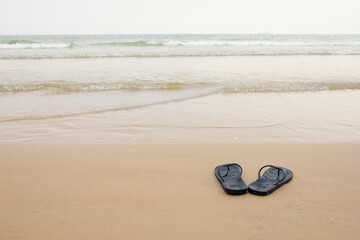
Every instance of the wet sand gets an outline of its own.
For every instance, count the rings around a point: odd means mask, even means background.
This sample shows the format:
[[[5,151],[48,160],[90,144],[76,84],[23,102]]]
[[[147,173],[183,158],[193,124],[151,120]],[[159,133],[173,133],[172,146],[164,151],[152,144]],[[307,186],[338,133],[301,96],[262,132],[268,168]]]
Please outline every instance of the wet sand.
[[[99,239],[356,239],[360,237],[360,174],[360,143],[333,144],[271,143],[267,144],[257,143],[252,144],[240,143],[147,143],[88,145],[44,144],[0,144],[0,239],[35,239],[39,240],[74,239],[80,240]],[[271,195],[263,197],[248,194],[240,196],[229,196],[224,193],[213,173],[216,165],[237,161],[244,169],[243,178],[248,185],[257,178],[257,171],[262,165],[269,164],[284,166],[294,171],[294,179]]]

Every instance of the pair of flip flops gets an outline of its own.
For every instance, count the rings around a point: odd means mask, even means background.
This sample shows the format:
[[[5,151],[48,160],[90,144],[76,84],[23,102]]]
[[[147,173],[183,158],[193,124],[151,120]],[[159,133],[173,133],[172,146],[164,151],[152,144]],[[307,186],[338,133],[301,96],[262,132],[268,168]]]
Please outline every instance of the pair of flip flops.
[[[219,181],[226,193],[232,195],[236,195],[245,194],[247,191],[253,194],[258,195],[264,196],[270,194],[282,186],[290,181],[293,177],[293,172],[287,168],[279,167],[271,165],[266,165],[261,168],[258,173],[258,179],[247,186],[241,177],[243,172],[242,168],[239,164],[234,163],[230,164],[226,164],[215,167],[215,175]],[[262,176],[261,171],[265,168],[268,168]]]

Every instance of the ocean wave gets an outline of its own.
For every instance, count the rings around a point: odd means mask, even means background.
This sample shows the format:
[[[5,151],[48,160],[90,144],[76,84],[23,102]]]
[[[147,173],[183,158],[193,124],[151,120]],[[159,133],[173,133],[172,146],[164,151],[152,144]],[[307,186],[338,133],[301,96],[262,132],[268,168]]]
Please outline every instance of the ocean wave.
[[[111,42],[95,43],[92,45],[103,46],[163,46],[163,44],[162,42],[150,41],[131,41],[125,42],[118,41],[120,42]]]
[[[271,41],[267,40],[257,41],[233,40],[219,40],[215,41],[205,40],[201,41],[179,40],[139,40],[137,41],[122,41],[108,42],[94,43],[91,45],[110,46],[165,46],[169,46],[173,47],[180,46],[234,46],[275,46],[279,47],[283,46],[285,47],[290,46],[294,47],[299,46],[299,47],[314,46],[360,46],[360,41]]]
[[[287,41],[234,41],[236,40],[230,41],[175,41],[175,40],[161,43],[165,46],[280,46],[278,47],[285,46],[283,47],[290,46],[360,46],[360,41],[353,41],[333,42],[329,41],[315,42],[316,41],[311,42],[301,41],[303,42]]]
[[[29,44],[38,43],[40,42],[29,40],[17,40],[13,39],[15,40],[0,40],[0,44],[6,44],[10,45],[15,44]]]
[[[17,41],[13,40],[6,43],[0,43],[0,49],[40,49],[59,48],[69,48],[73,47],[74,44],[72,43],[43,43],[31,42],[31,41],[27,43],[23,41]]]
[[[275,93],[298,92],[326,91],[349,90],[360,90],[360,82],[279,82],[273,81],[271,82],[244,83],[233,86],[228,86],[224,87],[224,92],[227,93]]]
[[[230,84],[220,86],[216,84],[203,82],[188,83],[182,82],[149,82],[146,81],[142,82],[100,82],[82,83],[60,82],[43,83],[21,84],[14,84],[0,85],[0,93],[15,93],[41,91],[45,91],[52,92],[56,94],[74,93],[83,92],[98,92],[119,90],[140,91],[148,91],[152,90],[165,91],[170,91],[194,88],[201,88],[214,86],[220,89],[222,93],[226,94],[247,93],[276,93],[299,92],[322,91],[351,90],[360,90],[360,82],[274,82],[268,82],[240,83],[236,85]]]
[[[255,40],[251,41],[247,40],[177,40],[139,40],[129,41],[91,42],[93,43],[85,42],[76,42],[76,47],[99,46],[114,47],[120,46],[123,47],[149,47],[153,46],[162,47],[160,46],[169,47],[219,47],[223,46],[244,47],[313,47],[353,47],[360,46],[360,41],[282,41],[260,40]],[[31,48],[35,49],[44,48],[64,48],[75,47],[73,42],[68,43],[50,42],[41,42],[29,40],[2,40],[0,43],[0,49],[26,49]]]
[[[0,85],[0,92],[5,93],[31,92],[36,91],[54,91],[57,93],[65,93],[88,92],[112,91],[114,90],[177,90],[195,87],[206,86],[207,84],[202,82],[196,83],[190,83],[168,82],[96,82],[86,83],[52,82],[50,83],[34,83],[30,84],[26,83],[22,84],[16,84]]]
[[[283,47],[290,46],[344,46],[360,46],[360,41],[354,42],[304,42],[274,41],[213,41],[215,42],[210,41],[210,42],[205,41],[203,42],[181,42],[177,44],[179,45],[190,46],[279,46],[277,47],[285,46]],[[171,45],[175,43],[170,43]]]
[[[179,40],[140,40],[138,41],[127,41],[94,43],[93,45],[114,46],[170,46],[174,47],[179,46],[238,46],[275,46],[279,47],[284,46],[284,47],[289,46],[299,47],[304,46],[304,47],[309,46],[360,46],[360,41],[271,41],[267,40],[257,41],[233,40],[219,40],[215,41],[205,40],[201,41]]]
[[[68,55],[59,53],[56,55],[48,55],[41,53],[44,55],[39,54],[13,55],[11,54],[0,56],[0,59],[79,59],[102,58],[151,58],[174,57],[225,57],[248,56],[289,56],[312,55],[326,56],[335,55],[360,55],[360,48],[359,50],[347,51],[322,51],[324,52],[319,51],[279,52],[219,52],[184,52],[173,52],[169,53],[163,52],[154,52],[137,53],[139,52],[131,53],[90,53],[71,53]]]
[[[173,47],[180,46],[239,46],[275,46],[279,47],[284,46],[284,47],[289,46],[298,47],[305,46],[303,47],[310,46],[360,46],[360,41],[282,41],[260,40],[251,40],[253,41],[245,40],[195,40],[138,40],[136,41],[124,41],[106,42],[94,43],[91,45],[110,46],[169,46]]]

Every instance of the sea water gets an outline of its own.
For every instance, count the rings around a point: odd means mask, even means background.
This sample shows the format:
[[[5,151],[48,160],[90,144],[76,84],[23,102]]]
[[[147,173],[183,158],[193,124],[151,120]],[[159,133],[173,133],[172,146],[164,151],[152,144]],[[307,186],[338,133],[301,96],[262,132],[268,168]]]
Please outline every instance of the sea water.
[[[260,34],[256,35],[100,35],[60,36],[0,36],[0,142],[44,141],[51,142],[102,142],[151,140],[182,141],[220,141],[271,142],[276,141],[327,142],[360,141],[360,35],[280,35]]]

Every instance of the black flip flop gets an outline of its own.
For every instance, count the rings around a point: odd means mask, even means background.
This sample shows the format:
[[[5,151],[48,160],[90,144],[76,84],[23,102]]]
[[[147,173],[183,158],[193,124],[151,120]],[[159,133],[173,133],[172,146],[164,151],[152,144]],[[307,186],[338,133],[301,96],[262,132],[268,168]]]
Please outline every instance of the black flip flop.
[[[258,179],[250,184],[248,187],[248,191],[253,194],[258,195],[264,196],[270,194],[282,186],[290,181],[293,177],[293,173],[291,170],[281,167],[274,166],[270,165],[265,165],[259,170],[258,175]],[[269,167],[269,169],[265,171],[263,175],[262,176],[260,175],[262,170],[267,167]]]
[[[227,194],[233,195],[237,195],[244,194],[247,192],[247,186],[243,180],[242,180],[241,176],[243,172],[241,166],[235,163],[231,163],[233,164],[228,164],[217,166],[215,169],[215,175],[223,188]]]

